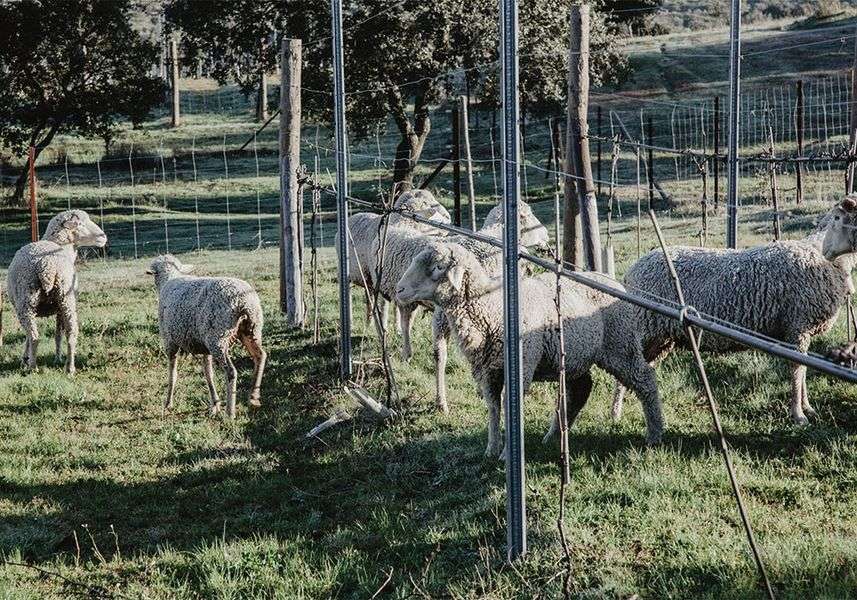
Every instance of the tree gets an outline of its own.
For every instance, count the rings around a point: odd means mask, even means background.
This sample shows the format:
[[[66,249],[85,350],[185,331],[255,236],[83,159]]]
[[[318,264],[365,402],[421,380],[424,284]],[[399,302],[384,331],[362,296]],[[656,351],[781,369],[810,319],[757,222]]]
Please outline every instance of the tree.
[[[60,132],[108,138],[112,130],[123,117],[139,123],[163,98],[164,90],[162,82],[150,73],[156,58],[156,47],[142,39],[129,25],[129,15],[133,6],[130,0],[21,0],[17,2],[0,3],[0,142],[22,158],[33,145],[37,157]],[[26,166],[18,178],[12,198],[18,200],[22,198],[26,180]]]
[[[474,97],[496,106],[498,85],[497,50],[499,41],[498,8],[494,0],[402,0],[361,0],[344,6],[344,51],[346,78],[346,105],[349,133],[357,141],[393,124],[400,136],[393,165],[393,182],[405,188],[412,185],[413,173],[431,129],[431,110],[459,88],[463,79]],[[257,82],[248,83],[243,77],[276,64],[277,48],[259,53],[258,40],[272,26],[286,37],[298,37],[304,40],[303,109],[308,116],[330,120],[332,104],[330,6],[326,0],[295,0],[287,2],[241,0],[200,2],[193,0],[172,0],[166,11],[168,24],[182,31],[182,53],[189,61],[204,56],[214,68],[213,75],[223,83],[231,79],[248,92]],[[533,0],[521,7],[522,39],[522,107],[531,114],[563,110],[567,67],[568,8],[552,0]],[[593,32],[595,81],[615,79],[627,63],[612,43],[614,35],[595,18],[600,28]]]

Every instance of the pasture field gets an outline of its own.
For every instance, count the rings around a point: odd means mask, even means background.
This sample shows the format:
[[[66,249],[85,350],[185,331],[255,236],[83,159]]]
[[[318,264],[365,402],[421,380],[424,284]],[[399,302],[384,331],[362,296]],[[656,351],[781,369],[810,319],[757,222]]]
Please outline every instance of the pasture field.
[[[321,248],[321,344],[313,344],[311,332],[288,330],[278,308],[278,184],[275,131],[260,135],[256,149],[223,157],[223,150],[240,146],[255,127],[247,114],[186,114],[183,127],[172,131],[163,116],[120,134],[106,154],[101,140],[59,139],[39,164],[41,222],[70,204],[103,219],[110,242],[107,258],[88,252],[80,267],[78,375],[71,379],[53,364],[53,322],[42,319],[38,373],[26,374],[18,367],[23,338],[8,302],[2,317],[7,339],[0,353],[0,599],[57,598],[554,598],[560,596],[564,565],[557,529],[559,479],[557,444],[541,444],[554,403],[555,385],[536,383],[525,405],[529,555],[512,566],[505,562],[505,475],[502,463],[484,458],[487,415],[462,356],[453,348],[448,369],[450,415],[436,412],[429,319],[420,317],[415,326],[415,357],[406,365],[398,357],[399,338],[392,333],[393,365],[402,394],[397,419],[381,424],[359,413],[337,384],[337,297],[332,218],[327,218]],[[594,393],[570,433],[571,467],[565,522],[572,554],[571,592],[575,598],[758,598],[762,595],[689,353],[677,351],[656,368],[667,427],[662,446],[645,448],[643,415],[632,396],[621,423],[608,418],[612,380],[596,369]],[[857,589],[857,388],[809,371],[807,387],[819,415],[807,428],[794,428],[787,412],[788,368],[760,352],[704,356],[754,528],[779,598],[847,598]],[[206,416],[207,393],[197,360],[182,359],[175,412],[162,415],[167,373],[157,329],[157,301],[153,283],[144,273],[152,256],[168,248],[202,273],[244,277],[259,290],[266,314],[264,342],[269,354],[260,410],[251,411],[245,400],[252,361],[239,350],[239,416],[235,422]],[[727,69],[709,55],[723,54],[723,29],[630,43],[636,74],[607,109],[638,110],[640,99],[684,100],[721,90]],[[655,200],[669,244],[699,244],[701,181],[678,177],[671,155],[655,153],[655,177],[675,201],[669,206]],[[783,234],[788,240],[805,236],[842,189],[839,174],[821,169],[806,175],[807,197],[799,207],[793,203],[794,173],[781,173]],[[633,154],[625,147],[618,166],[620,187],[610,229],[619,278],[638,256]],[[767,204],[767,172],[748,170],[742,180],[739,243],[747,247],[772,239],[773,208]],[[746,62],[747,78],[774,81],[844,68],[851,51],[826,49],[772,71],[781,53],[757,54]],[[545,175],[547,123],[528,124],[528,198],[545,224],[552,222],[552,180]],[[392,142],[387,135],[379,164],[374,139],[352,146],[352,193],[374,199],[379,173],[386,178]],[[496,202],[486,146],[489,114],[473,126],[479,218]],[[29,233],[27,210],[3,207],[0,211],[0,275]],[[371,364],[379,351],[354,290],[355,356]],[[440,111],[423,158],[435,160],[447,151],[449,127]],[[778,24],[748,27],[748,49],[759,53],[778,37]],[[342,407],[355,418],[309,440],[306,432]],[[709,214],[709,246],[723,246],[723,203]],[[814,342],[812,350],[822,352],[846,339],[844,316],[830,333]],[[451,206],[449,168],[434,181],[433,191]],[[304,130],[303,159],[313,165],[315,126]],[[380,374],[369,366],[363,382],[375,394],[382,388]],[[656,245],[648,222],[641,222],[640,251]],[[319,151],[323,184],[333,159],[323,148]],[[419,180],[435,165],[427,159],[416,171]],[[321,208],[333,208],[326,193]],[[320,128],[321,146],[330,133]]]

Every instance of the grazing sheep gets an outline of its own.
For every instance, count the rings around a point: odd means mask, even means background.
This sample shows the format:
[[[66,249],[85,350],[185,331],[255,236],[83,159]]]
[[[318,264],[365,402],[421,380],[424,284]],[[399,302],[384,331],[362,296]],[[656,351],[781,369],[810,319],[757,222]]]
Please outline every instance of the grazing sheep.
[[[260,406],[260,388],[267,355],[262,345],[263,314],[258,294],[249,284],[240,279],[223,277],[200,277],[191,275],[194,265],[183,265],[177,258],[166,254],[155,259],[147,273],[153,275],[159,298],[159,330],[169,362],[169,381],[164,410],[172,409],[177,373],[177,358],[179,352],[203,356],[203,370],[210,396],[210,414],[214,415],[219,411],[220,405],[213,379],[212,360],[216,361],[225,373],[227,414],[234,419],[236,415],[235,403],[237,372],[229,356],[230,347],[237,341],[241,342],[254,360],[253,382],[248,401],[253,406]]]
[[[41,240],[27,244],[17,251],[9,267],[7,275],[8,294],[26,338],[22,360],[23,364],[31,370],[36,369],[36,358],[39,336],[36,321],[37,317],[56,315],[55,349],[55,361],[58,365],[62,361],[61,348],[62,336],[65,332],[67,344],[66,373],[75,374],[75,358],[78,329],[76,302],[77,285],[75,267],[78,247],[104,247],[107,241],[106,234],[81,210],[69,210],[60,213],[51,219]]]
[[[439,243],[416,256],[398,284],[397,300],[403,304],[431,301],[444,311],[459,344],[472,369],[473,376],[490,412],[486,456],[499,456],[502,446],[499,431],[501,393],[504,383],[503,308],[502,290],[497,281],[490,278],[474,255],[457,244]],[[572,281],[562,280],[562,306],[567,376],[572,383],[566,398],[570,404],[569,417],[571,422],[585,403],[591,388],[590,367],[597,364],[635,390],[643,401],[648,429],[647,442],[652,444],[660,442],[663,426],[654,369],[643,359],[641,345],[632,326],[634,315],[629,305]],[[553,380],[557,379],[560,354],[555,312],[553,274],[523,278],[520,285],[521,315],[522,382],[525,395],[533,380]]]
[[[852,257],[830,260],[852,250],[821,252],[819,235],[813,234],[804,240],[775,242],[744,250],[675,247],[669,250],[682,286],[686,302],[701,313],[795,346],[801,352],[807,352],[812,338],[830,330],[853,288],[850,276]],[[653,362],[666,355],[675,345],[687,343],[681,323],[637,307],[637,321],[646,360]],[[627,288],[677,302],[672,281],[662,251],[656,250],[640,258],[625,275]],[[808,399],[805,365],[792,365],[791,417],[796,424],[803,425],[816,414]],[[827,227],[824,242],[843,238],[841,224],[857,206],[857,202],[848,199],[823,219]],[[737,342],[709,333],[702,336],[702,349],[722,352],[743,349]],[[612,413],[614,420],[621,417],[624,388],[618,383],[614,391]]]
[[[394,300],[398,282],[416,255],[425,248],[442,241],[457,243],[475,254],[489,273],[499,273],[502,265],[502,250],[490,244],[476,240],[465,235],[455,235],[439,238],[429,236],[415,237],[412,231],[405,229],[392,229],[388,231],[386,246],[387,250],[383,260],[383,267],[379,284],[380,292],[385,299]],[[548,234],[546,229],[535,216],[530,207],[524,202],[519,202],[519,227],[522,232],[521,239],[521,246],[543,246],[547,242]],[[396,302],[400,315],[400,328],[402,335],[402,358],[406,361],[412,357],[412,347],[410,337],[414,314],[420,307],[419,303],[406,305]],[[493,207],[485,221],[489,223],[479,230],[480,234],[497,239],[502,238],[503,228],[503,215],[502,206]],[[449,333],[444,328],[442,317],[438,316],[433,321],[433,332],[435,339],[439,335],[448,337]],[[446,355],[436,347],[435,352],[439,380],[443,380],[442,370],[445,369]],[[372,273],[376,272],[377,240],[376,249],[370,254],[372,262]]]
[[[371,265],[375,265],[374,254],[377,250],[377,240],[382,227],[382,215],[374,213],[357,213],[349,217],[349,230],[351,238],[349,253],[349,282],[361,288],[367,285],[371,294],[375,272]],[[451,224],[451,219],[447,210],[427,190],[413,190],[402,194],[395,200],[394,207],[411,211],[429,219]],[[388,228],[402,228],[418,234],[432,234],[439,231],[431,227],[417,222],[402,215],[393,213],[388,218]],[[385,300],[382,312],[386,328],[389,303]],[[371,316],[369,300],[366,304],[367,321]],[[337,249],[339,243],[337,238]]]

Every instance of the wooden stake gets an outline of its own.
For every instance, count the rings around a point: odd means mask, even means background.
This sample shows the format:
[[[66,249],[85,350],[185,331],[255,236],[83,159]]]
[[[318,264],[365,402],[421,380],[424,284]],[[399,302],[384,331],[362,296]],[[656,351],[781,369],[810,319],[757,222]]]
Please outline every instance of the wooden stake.
[[[301,249],[300,244],[302,236],[300,230],[303,224],[299,219],[301,213],[299,172],[300,164],[301,102],[301,65],[302,41],[297,39],[283,39],[281,58],[282,70],[280,105],[280,197],[281,219],[280,270],[280,299],[281,309],[286,315],[287,324],[292,327],[302,327],[304,318],[303,297],[301,286],[302,278],[300,262]]]
[[[575,176],[573,181],[578,209],[576,216],[566,192],[566,206],[564,223],[565,241],[563,252],[565,259],[579,265],[579,256],[575,256],[574,250],[578,237],[574,228],[579,218],[582,246],[587,268],[592,271],[601,272],[601,250],[597,202],[594,188],[589,147],[587,118],[589,89],[589,31],[590,9],[588,5],[571,7],[571,24],[569,58],[569,76],[567,146],[567,172]],[[569,187],[567,178],[566,191]]]
[[[769,163],[768,167],[771,193],[771,198],[774,214],[773,218],[774,236],[774,241],[779,241],[781,236],[781,231],[777,179],[775,163]],[[770,123],[768,124],[769,144],[769,151],[771,158],[774,158],[774,138],[773,129]]]
[[[849,148],[854,148],[857,143],[857,38],[855,38],[855,44],[853,62],[853,66],[851,70],[851,93],[849,98],[850,102],[849,137]],[[854,192],[854,162],[849,162],[847,169],[847,176],[846,195]]]
[[[36,191],[35,162],[35,146],[30,146],[28,154],[29,174],[29,196],[31,223],[31,241],[36,242],[39,238],[39,229],[37,209]]]
[[[470,213],[470,218],[471,230],[475,232],[477,228],[475,202],[475,193],[473,167],[471,155],[469,132],[468,115],[467,96],[463,95],[459,97],[459,128],[460,138],[463,144],[465,165],[467,178],[467,188]]]
[[[713,200],[715,214],[719,209],[719,190],[720,168],[720,112],[720,100],[719,96],[715,96],[714,101],[713,134],[713,145],[714,149],[713,164]]]
[[[170,79],[172,91],[171,110],[171,126],[175,128],[180,126],[180,100],[179,77],[179,66],[177,44],[176,38],[170,39],[170,51],[171,77]]]
[[[260,61],[262,66],[260,68],[260,81],[258,93],[258,99],[256,119],[259,122],[265,122],[268,118],[268,104],[267,91],[268,79],[266,70],[264,65],[265,41],[263,38],[260,43]]]
[[[804,131],[804,100],[803,81],[798,79],[797,84],[796,113],[797,145],[797,158],[800,159],[803,155]],[[796,172],[796,190],[795,203],[799,205],[802,202],[803,196],[802,178],[803,166],[799,159],[795,164]]]
[[[460,143],[460,120],[458,107],[454,107],[451,111],[452,141],[453,182],[454,207],[453,222],[456,226],[461,226],[462,222],[461,205],[461,166]]]

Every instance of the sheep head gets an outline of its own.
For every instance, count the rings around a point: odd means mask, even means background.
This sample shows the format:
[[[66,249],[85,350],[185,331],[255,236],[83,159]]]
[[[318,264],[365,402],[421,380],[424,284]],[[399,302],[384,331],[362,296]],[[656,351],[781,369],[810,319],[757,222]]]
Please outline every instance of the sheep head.
[[[484,269],[473,254],[457,244],[441,244],[424,250],[414,258],[405,273],[397,284],[396,299],[399,303],[406,304],[423,301],[438,301],[441,295],[471,295],[485,290],[489,281]]]
[[[857,250],[857,195],[849,195],[827,215],[822,246],[823,255],[829,260],[834,260],[840,256],[853,253]]]
[[[107,236],[100,227],[93,222],[84,210],[68,210],[55,215],[48,224],[42,239],[52,241],[61,245],[72,245],[76,247],[93,247],[102,248],[107,244]]]
[[[518,205],[519,239],[520,245],[524,247],[531,247],[547,249],[549,240],[549,234],[547,229],[536,216],[528,203],[519,200]],[[490,210],[483,223],[482,232],[497,237],[501,237],[505,217],[503,204],[499,204]]]
[[[195,270],[195,266],[191,264],[184,265],[179,259],[170,254],[159,256],[153,260],[146,274],[153,275],[155,280],[156,286],[160,287],[161,284],[177,276],[190,274]]]

